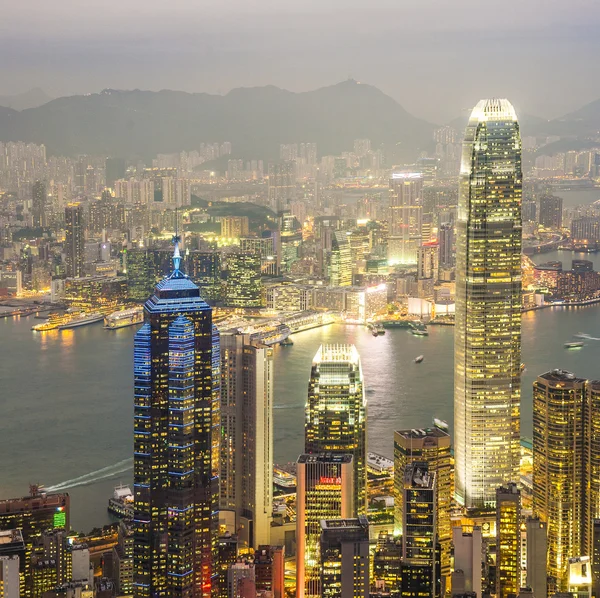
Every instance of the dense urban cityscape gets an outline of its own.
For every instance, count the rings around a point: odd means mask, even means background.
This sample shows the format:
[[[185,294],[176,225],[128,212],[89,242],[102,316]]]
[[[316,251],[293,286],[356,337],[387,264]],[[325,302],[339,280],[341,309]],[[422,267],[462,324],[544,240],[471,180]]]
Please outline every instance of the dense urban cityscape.
[[[17,110],[0,108],[0,314],[3,418],[0,422],[0,598],[600,598],[600,328],[600,134],[593,120],[580,116],[544,122],[520,116],[508,99],[473,99],[469,115],[442,126],[413,123],[391,144],[392,133],[347,137],[354,111],[333,143],[318,124],[297,136],[257,135],[254,145],[237,130],[254,130],[241,116],[223,136],[203,134],[182,145],[139,134],[137,117],[174,106],[194,120],[185,97],[106,89],[102,93],[58,99]],[[101,124],[106,106],[131,146],[111,131],[104,142],[94,129],[58,132],[34,110],[53,104]],[[360,98],[367,114],[386,109],[371,99],[383,93],[352,79],[326,89],[338,108],[340,96]],[[125,106],[134,114],[126,123],[115,115]],[[544,340],[526,336],[544,328]]]

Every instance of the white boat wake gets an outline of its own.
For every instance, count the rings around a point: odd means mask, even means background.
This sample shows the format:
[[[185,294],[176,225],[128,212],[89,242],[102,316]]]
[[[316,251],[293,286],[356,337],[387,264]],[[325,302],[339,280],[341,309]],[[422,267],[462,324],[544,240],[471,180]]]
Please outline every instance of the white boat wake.
[[[46,492],[60,492],[72,488],[92,484],[98,481],[109,478],[132,469],[133,465],[133,458],[129,458],[98,470],[90,472],[86,474],[45,488]]]

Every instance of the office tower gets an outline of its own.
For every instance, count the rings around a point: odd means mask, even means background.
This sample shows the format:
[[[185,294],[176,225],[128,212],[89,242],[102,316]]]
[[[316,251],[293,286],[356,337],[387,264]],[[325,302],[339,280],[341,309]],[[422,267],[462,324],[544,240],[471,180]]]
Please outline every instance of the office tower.
[[[20,596],[19,556],[0,556],[0,595],[3,598],[19,598]]]
[[[435,426],[431,428],[394,431],[394,482],[395,498],[394,529],[397,534],[402,534],[404,478],[404,472],[407,465],[414,462],[426,462],[428,466],[428,471],[436,474],[437,539],[441,549],[441,574],[444,579],[450,575],[450,558],[452,535],[450,512],[453,494],[453,471],[451,457],[451,439],[446,427]]]
[[[423,243],[418,249],[417,275],[419,279],[430,279],[437,280],[438,276],[439,262],[439,245],[436,241],[432,242]]]
[[[401,573],[402,545],[401,538],[385,532],[381,532],[378,538],[376,547],[373,558],[373,577],[372,584],[379,592],[390,594],[395,594],[400,591]]]
[[[273,505],[273,394],[274,372],[273,349],[264,345],[252,344],[249,335],[225,333],[221,337],[221,419],[222,423],[219,507],[221,511],[230,510],[235,518],[232,531],[237,533],[241,545],[256,549],[260,545],[269,545]]]
[[[285,598],[285,592],[284,578],[285,574],[285,551],[283,546],[260,546],[254,555],[255,574],[256,592],[270,592],[273,598]]]
[[[296,164],[294,159],[287,160],[277,163],[269,163],[268,168],[268,199],[270,207],[277,212],[286,208],[295,198],[295,188]]]
[[[366,598],[369,594],[369,524],[366,516],[362,515],[355,519],[334,519],[321,521],[320,557],[321,577],[321,597],[326,598]]]
[[[468,508],[494,506],[496,488],[519,478],[520,448],[521,284],[521,215],[520,210],[522,183],[520,133],[515,111],[508,100],[481,100],[474,109],[466,129],[463,151],[457,225],[454,406],[455,494],[458,503]]]
[[[124,178],[125,174],[125,160],[121,158],[112,158],[108,157],[105,162],[105,182],[107,187],[112,188],[117,180]]]
[[[330,273],[330,286],[352,286],[352,265],[351,250],[348,236],[345,231],[336,231],[332,239]]]
[[[276,237],[273,235],[265,237],[244,237],[240,238],[240,248],[242,252],[255,252],[259,254],[261,258],[261,272],[263,275],[276,276],[279,272],[279,258],[276,245]]]
[[[66,269],[66,273],[68,277],[80,277],[84,275],[84,237],[83,208],[80,203],[69,203],[65,209],[65,228],[66,232],[65,239]]]
[[[32,205],[33,227],[43,227],[47,226],[46,201],[46,196],[47,196],[45,183],[41,181],[37,181],[33,184],[32,191]]]
[[[228,572],[228,594],[229,598],[256,598],[255,577],[255,567],[252,561],[240,557],[237,561],[230,566]]]
[[[28,598],[32,595],[33,585],[33,578],[31,566],[31,559],[35,544],[45,530],[50,530],[59,528],[70,529],[70,500],[68,494],[42,494],[38,486],[30,486],[30,496],[16,499],[0,500],[0,531],[20,529],[25,547],[24,554],[24,563],[21,567],[22,575],[21,598]]]
[[[453,534],[454,556],[454,572],[452,575],[452,584],[453,594],[473,593],[479,598],[482,596],[482,568],[484,556],[483,552],[482,529],[478,526],[474,526],[470,532],[463,531],[462,527],[454,527],[452,530]],[[463,573],[459,576],[455,575],[458,571]],[[456,582],[460,580],[460,584]]]
[[[454,229],[452,224],[448,223],[444,223],[439,226],[438,232],[439,252],[439,264],[440,268],[449,269],[453,268],[455,264],[454,245]]]
[[[218,334],[213,326],[211,308],[201,299],[198,287],[180,271],[179,239],[175,238],[174,267],[172,274],[157,284],[154,293],[145,304],[145,323],[136,333],[134,343],[134,509],[134,597],[208,597],[211,592],[217,523],[214,519],[218,504],[218,473],[220,429],[219,394],[220,363]]]
[[[221,256],[217,251],[192,251],[187,256],[187,266],[189,274],[192,279],[199,287],[202,298],[210,304],[220,301],[222,297]]]
[[[67,531],[62,529],[44,531],[41,536],[35,540],[31,561],[32,587],[32,596],[35,598],[47,592],[72,580],[72,556],[67,539]],[[87,577],[89,578],[89,560]]]
[[[215,563],[216,574],[218,593],[219,598],[227,598],[229,594],[228,583],[228,577],[229,567],[236,562],[238,554],[238,542],[236,534],[226,533],[218,537],[217,544],[217,555]]]
[[[526,550],[527,554],[526,569],[527,572],[526,581],[527,586],[531,588],[536,598],[547,598],[547,525],[536,517],[529,517],[526,521]]]
[[[121,522],[119,526],[118,535],[118,543],[113,549],[112,553],[113,575],[118,595],[133,595],[133,559],[134,543],[133,530],[128,524]],[[81,579],[75,576],[75,565],[73,579]]]
[[[233,307],[261,307],[263,304],[261,274],[261,259],[259,254],[255,253],[246,253],[240,252],[229,254],[226,259],[225,305]]]
[[[352,454],[354,469],[354,503],[358,514],[366,514],[367,503],[366,486],[367,481],[366,466],[366,399],[360,357],[355,345],[339,344],[325,345],[320,346],[313,360],[309,382],[305,426],[305,452],[313,454],[320,453],[327,453],[339,455]]]
[[[249,235],[249,218],[246,216],[225,216],[220,219],[221,225],[221,236],[225,238],[236,239]]]
[[[321,598],[320,570],[320,539],[321,529],[320,522],[325,519],[350,518],[354,512],[354,471],[352,455],[336,455],[326,454],[304,454],[299,456],[297,463],[297,509],[296,544],[297,598]]]
[[[548,575],[556,580],[558,588],[564,591],[568,586],[568,558],[582,554],[589,555],[593,550],[593,523],[600,513],[599,497],[600,443],[598,436],[600,429],[600,382],[586,380],[564,370],[553,370],[538,377],[533,386],[533,428],[534,432],[533,453],[534,460],[533,477],[533,510],[547,526],[548,560]]]
[[[388,245],[388,261],[393,264],[417,264],[417,250],[421,243],[423,178],[421,173],[397,172],[392,174],[390,181],[390,215]]]
[[[436,473],[429,470],[428,463],[416,461],[408,464],[404,470],[402,532],[402,595],[427,597],[434,598],[440,595],[441,589],[440,558],[436,527]]]
[[[136,301],[145,301],[151,293],[156,283],[157,278],[155,273],[154,252],[151,250],[140,248],[135,248],[124,251],[124,265],[127,281],[127,291],[128,299]]]
[[[540,196],[539,224],[546,228],[559,229],[562,227],[562,221],[563,199],[560,197],[548,195]]]
[[[521,495],[516,483],[510,483],[496,490],[496,564],[497,596],[501,598],[508,598],[512,595],[517,595],[521,585],[520,532],[521,522]]]

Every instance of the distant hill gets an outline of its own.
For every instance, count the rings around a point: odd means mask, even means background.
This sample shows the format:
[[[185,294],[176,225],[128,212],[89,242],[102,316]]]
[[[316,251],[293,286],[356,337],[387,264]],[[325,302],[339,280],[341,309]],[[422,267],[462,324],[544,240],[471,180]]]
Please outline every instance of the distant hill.
[[[40,88],[35,88],[23,93],[14,95],[0,96],[0,106],[11,108],[18,111],[38,107],[54,99],[48,95]]]
[[[584,106],[579,109],[554,120],[549,123],[550,132],[555,135],[585,137],[593,136],[597,137],[600,130],[600,98]]]
[[[349,80],[338,84],[308,92],[294,93],[271,86],[235,89],[224,96],[167,91],[156,92],[135,90],[131,91],[107,90],[97,94],[58,98],[41,106],[16,113],[0,110],[0,140],[44,143],[50,153],[72,155],[79,153],[102,154],[124,157],[140,156],[148,158],[157,154],[196,149],[202,141],[231,141],[236,155],[243,158],[278,159],[280,143],[308,141],[317,143],[319,155],[336,154],[351,148],[355,138],[369,138],[375,148],[383,144],[388,149],[413,159],[418,151],[430,145],[433,125],[410,115],[401,105],[375,87]]]

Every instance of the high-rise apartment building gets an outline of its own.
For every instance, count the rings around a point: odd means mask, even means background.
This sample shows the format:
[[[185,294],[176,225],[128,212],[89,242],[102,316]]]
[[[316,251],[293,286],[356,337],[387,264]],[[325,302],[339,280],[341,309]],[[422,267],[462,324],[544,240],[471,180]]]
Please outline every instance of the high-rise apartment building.
[[[221,218],[221,236],[226,238],[237,239],[249,235],[249,218],[246,216],[225,216]]]
[[[360,357],[354,345],[339,344],[321,345],[314,358],[311,370],[306,408],[305,433],[305,452],[313,454],[322,453],[341,455],[349,454],[353,455],[355,492],[354,503],[358,514],[365,514],[367,506],[366,484],[367,480],[366,467],[366,399]]]
[[[352,286],[352,259],[351,248],[348,236],[345,231],[336,231],[332,238],[330,265],[330,286]]]
[[[406,466],[404,471],[402,535],[402,574],[401,590],[402,596],[419,596],[425,598],[435,598],[440,596],[441,588],[440,559],[439,545],[437,541],[436,474],[429,471],[428,463],[415,461]]]
[[[80,277],[84,275],[84,237],[83,206],[79,203],[69,203],[65,209],[65,232],[66,273],[68,277]]]
[[[354,512],[354,471],[352,455],[334,455],[326,454],[304,454],[299,457],[297,463],[297,509],[296,542],[297,598],[321,598],[320,553],[321,520],[351,518]]]
[[[209,597],[213,582],[213,561],[216,545],[220,443],[219,391],[220,365],[218,333],[212,323],[212,311],[200,296],[199,288],[179,269],[181,259],[176,238],[173,273],[159,283],[145,305],[145,323],[136,334],[134,342],[134,574],[133,593],[137,598],[172,597]]]
[[[453,268],[455,265],[454,242],[454,229],[452,224],[448,223],[442,223],[438,229],[439,255],[439,264],[440,268],[449,269]]]
[[[403,533],[402,523],[404,516],[403,512],[404,474],[406,467],[410,464],[416,462],[427,462],[429,473],[436,473],[436,510],[437,538],[441,551],[441,574],[444,579],[450,575],[450,565],[452,534],[450,515],[453,495],[453,474],[451,450],[451,438],[446,428],[438,426],[430,428],[394,431],[394,479],[395,499],[394,526],[395,532],[399,535]]]
[[[45,183],[41,181],[37,181],[33,184],[32,191],[32,207],[33,227],[43,227],[47,226],[46,201],[46,196],[47,196]]]
[[[241,545],[256,549],[260,545],[269,545],[273,505],[273,394],[274,372],[273,349],[264,345],[251,344],[249,335],[225,333],[221,337],[221,420],[222,424],[219,510],[231,512],[236,516],[232,532],[237,533]]]
[[[370,587],[369,580],[370,561],[369,548],[369,524],[366,516],[362,515],[355,519],[334,519],[321,521],[320,557],[321,577],[321,597],[326,598],[364,598],[368,596]]]
[[[520,133],[515,111],[508,100],[481,100],[474,109],[466,129],[463,152],[457,223],[454,407],[455,495],[459,504],[469,507],[489,507],[495,503],[495,488],[519,478],[520,449],[521,282],[521,204],[522,182]]]
[[[547,228],[558,230],[562,227],[562,221],[563,199],[560,197],[549,195],[540,196],[539,224]]]
[[[255,576],[256,588],[257,592],[270,592],[273,598],[285,598],[285,550],[283,546],[279,546],[261,545],[254,554]]]
[[[548,564],[548,575],[555,579],[559,589],[568,590],[568,559],[580,555],[590,555],[593,550],[593,521],[600,515],[599,502],[600,442],[597,437],[600,427],[600,382],[586,380],[564,370],[553,370],[538,377],[533,386],[533,506],[534,512],[547,526]]]
[[[417,264],[417,251],[421,243],[422,221],[423,177],[421,173],[401,172],[392,173],[390,181],[390,212],[388,246],[388,261],[393,264]]]
[[[521,495],[516,483],[510,483],[496,490],[496,591],[498,598],[509,598],[518,594],[521,586],[521,560],[520,556],[521,538]]]
[[[290,158],[277,163],[269,163],[268,168],[268,195],[269,205],[277,212],[286,208],[295,198],[295,184],[296,168],[295,157],[287,156]],[[296,156],[297,154],[297,145],[296,147]]]

